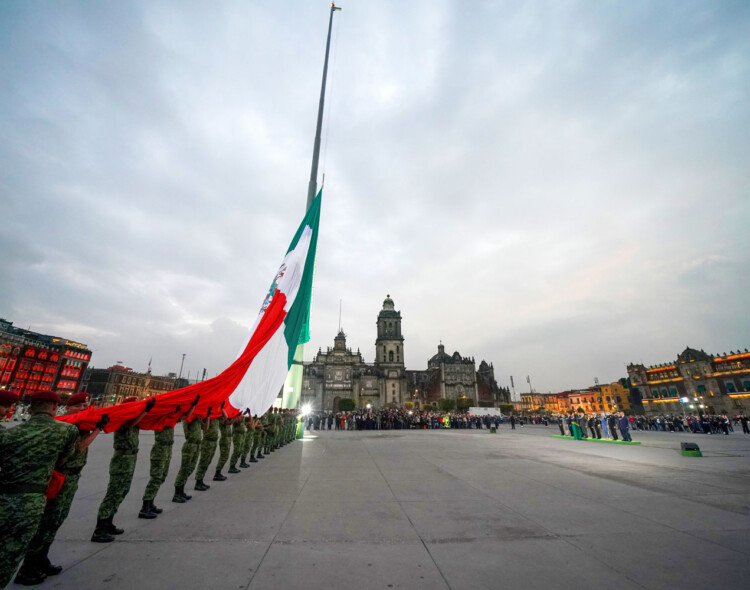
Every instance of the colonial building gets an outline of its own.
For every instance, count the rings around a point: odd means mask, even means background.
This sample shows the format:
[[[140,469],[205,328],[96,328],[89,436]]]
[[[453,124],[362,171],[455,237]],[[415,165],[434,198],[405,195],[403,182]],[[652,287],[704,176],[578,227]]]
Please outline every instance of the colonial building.
[[[83,374],[91,358],[91,352],[86,345],[67,339],[38,333],[13,326],[12,322],[0,318],[0,389],[14,390],[22,396],[37,390],[51,390],[63,396],[63,398],[79,390]]]
[[[131,368],[120,365],[115,365],[105,369],[89,368],[84,375],[82,390],[89,393],[92,402],[97,406],[107,406],[121,403],[125,397],[133,396],[144,399],[188,385],[187,379],[177,379],[175,374],[171,373],[167,376],[153,376],[150,371],[143,373],[134,372]]]
[[[446,399],[471,401],[470,405],[494,407],[503,403],[510,403],[510,393],[499,387],[494,377],[494,367],[482,360],[478,371],[473,358],[463,357],[457,352],[447,354],[442,343],[438,347],[438,353],[429,360],[427,370],[406,370],[404,362],[404,341],[401,312],[395,309],[393,300],[388,295],[377,317],[377,334],[375,344],[375,361],[371,364],[366,363],[360,351],[353,352],[346,344],[346,336],[341,330],[334,339],[334,346],[318,352],[313,361],[304,363],[301,404],[309,404],[316,410],[337,410],[341,399],[353,399],[357,408],[392,406],[402,406],[408,401],[419,407]]]
[[[521,405],[524,412],[532,413],[564,414],[581,409],[587,413],[608,413],[621,411],[632,412],[630,390],[626,387],[623,380],[607,384],[596,385],[586,389],[565,391],[558,393],[521,393]]]
[[[687,347],[674,361],[648,367],[631,363],[627,368],[632,387],[638,389],[646,415],[653,416],[666,414],[701,413],[733,415],[750,412],[750,354],[748,350],[719,354],[711,354]]]

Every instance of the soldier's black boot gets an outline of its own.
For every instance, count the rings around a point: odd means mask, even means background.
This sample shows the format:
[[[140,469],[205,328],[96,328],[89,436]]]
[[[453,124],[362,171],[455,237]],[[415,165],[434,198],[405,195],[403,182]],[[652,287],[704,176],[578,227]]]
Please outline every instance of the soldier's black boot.
[[[251,455],[249,461],[249,463],[258,462],[254,455]]]
[[[220,471],[216,471],[216,472],[213,478],[214,481],[224,481],[228,478],[227,477],[223,475]]]
[[[157,514],[151,511],[151,501],[144,500],[140,511],[137,518],[149,519],[153,519],[157,517]]]
[[[107,532],[113,535],[120,535],[124,533],[124,530],[115,526],[113,523],[113,517],[109,517],[106,521],[107,525]]]
[[[98,519],[96,528],[92,536],[91,541],[101,543],[106,543],[114,541],[114,537],[108,532],[107,527],[107,519]]]
[[[234,474],[241,473],[240,469],[239,469],[235,466],[233,465],[229,467],[228,472],[229,473]]]
[[[180,486],[175,486],[175,497],[173,497],[173,502],[182,503],[186,502],[192,498],[192,496],[186,494],[184,490],[184,485]],[[175,499],[179,497],[181,499]]]
[[[56,565],[51,564],[48,555],[49,550],[52,544],[44,544],[42,553],[40,557],[39,566],[40,571],[48,576],[54,576],[60,574],[62,571],[62,566]]]
[[[206,491],[210,489],[210,486],[204,483],[203,480],[197,480],[194,489],[198,491]]]
[[[247,463],[246,463],[244,459],[240,461],[239,467],[242,468],[247,468],[251,466]]]
[[[257,454],[257,459],[264,459],[265,457],[263,453],[262,454],[260,447]]]
[[[27,564],[25,561],[15,578],[14,583],[21,585],[37,585],[42,583],[46,579],[47,575],[39,569],[38,564]]]
[[[184,496],[184,486],[175,486],[175,492],[171,502],[178,503],[184,503],[188,500]]]
[[[161,514],[163,511],[163,509],[159,508],[155,505],[153,501],[150,501],[150,511],[155,514]]]

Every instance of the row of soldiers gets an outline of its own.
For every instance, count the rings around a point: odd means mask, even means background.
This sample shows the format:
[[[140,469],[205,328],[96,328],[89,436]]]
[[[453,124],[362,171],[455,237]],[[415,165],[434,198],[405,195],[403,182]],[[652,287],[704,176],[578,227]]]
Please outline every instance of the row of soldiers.
[[[54,420],[62,401],[53,391],[38,391],[30,396],[30,420],[6,431],[0,425],[0,528],[3,532],[3,542],[0,546],[0,589],[5,588],[15,576],[15,582],[24,585],[35,585],[61,572],[63,567],[51,564],[48,554],[56,534],[69,512],[87,456],[89,446],[108,424],[109,418],[105,414],[92,431],[84,431],[73,425]],[[224,468],[229,464],[228,473],[235,474],[297,438],[296,411],[273,408],[261,417],[251,415],[249,410],[230,419],[222,402],[220,418],[210,418],[211,408],[202,416],[195,415],[200,396],[196,396],[189,408],[183,411],[177,406],[156,432],[150,458],[150,474],[138,518],[155,519],[163,510],[154,504],[157,493],[168,476],[174,441],[174,427],[181,422],[185,436],[172,502],[185,503],[192,498],[184,490],[193,472],[196,491],[208,491],[210,487],[204,479],[218,447],[219,455],[212,481],[225,481]],[[158,401],[151,397],[140,414],[116,430],[113,437],[114,452],[110,462],[108,486],[97,515],[97,522],[91,541],[101,543],[111,542],[124,531],[114,525],[113,520],[131,485],[135,469],[139,444],[139,423]],[[71,396],[66,402],[66,414],[87,410],[89,404],[88,395],[82,393]],[[0,390],[0,415],[17,401],[17,395]],[[123,403],[137,400],[127,397]]]

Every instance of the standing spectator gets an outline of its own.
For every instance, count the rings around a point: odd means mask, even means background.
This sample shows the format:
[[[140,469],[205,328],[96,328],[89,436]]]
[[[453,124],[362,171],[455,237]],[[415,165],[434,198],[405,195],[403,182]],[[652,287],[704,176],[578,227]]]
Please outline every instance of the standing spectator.
[[[628,419],[629,418],[625,416],[624,412],[620,412],[619,415],[618,425],[622,436],[623,441],[632,442],[632,439],[629,433],[630,424]]]

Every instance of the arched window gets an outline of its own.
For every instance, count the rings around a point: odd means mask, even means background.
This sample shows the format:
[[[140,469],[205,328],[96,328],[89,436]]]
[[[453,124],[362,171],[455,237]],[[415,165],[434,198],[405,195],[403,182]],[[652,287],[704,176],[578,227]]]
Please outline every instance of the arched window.
[[[743,387],[745,391],[750,391],[750,381],[744,381],[743,383]]]
[[[732,382],[725,382],[726,388],[728,393],[736,393],[736,389],[734,383]]]
[[[390,350],[388,354],[389,362],[393,362],[394,360],[394,352]]]

